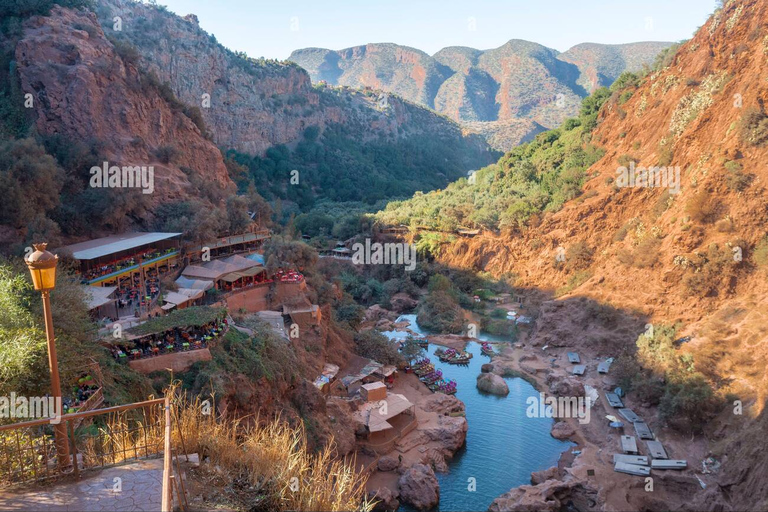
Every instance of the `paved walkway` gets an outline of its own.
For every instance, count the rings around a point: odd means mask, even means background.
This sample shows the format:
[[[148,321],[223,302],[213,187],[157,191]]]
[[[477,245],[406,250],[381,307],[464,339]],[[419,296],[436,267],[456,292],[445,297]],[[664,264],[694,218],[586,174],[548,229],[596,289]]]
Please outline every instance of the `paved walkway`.
[[[161,506],[163,459],[159,458],[96,471],[85,472],[79,481],[69,481],[43,487],[32,487],[10,491],[0,491],[0,511],[89,512],[113,511],[117,512],[150,511],[160,511]]]

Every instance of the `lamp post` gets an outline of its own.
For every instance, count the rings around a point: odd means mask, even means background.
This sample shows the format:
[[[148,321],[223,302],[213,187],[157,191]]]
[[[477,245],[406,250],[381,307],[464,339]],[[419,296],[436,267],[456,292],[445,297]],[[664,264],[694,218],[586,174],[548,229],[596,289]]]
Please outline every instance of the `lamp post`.
[[[48,243],[33,244],[35,251],[27,257],[25,261],[31,273],[34,289],[42,293],[47,341],[48,354],[52,393],[56,404],[61,407],[62,397],[52,318],[50,299],[50,292],[55,288],[56,274],[56,268],[59,258],[46,250]],[[59,466],[60,470],[70,465],[69,448],[65,425],[61,423],[54,425],[55,441]]]

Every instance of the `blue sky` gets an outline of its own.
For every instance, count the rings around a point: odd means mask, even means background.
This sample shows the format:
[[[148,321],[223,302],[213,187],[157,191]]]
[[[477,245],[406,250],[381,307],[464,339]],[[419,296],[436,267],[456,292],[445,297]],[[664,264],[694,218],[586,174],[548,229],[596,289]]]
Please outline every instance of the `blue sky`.
[[[214,34],[221,43],[234,50],[245,51],[249,56],[286,59],[295,48],[314,47],[338,49],[373,42],[392,42],[421,49],[431,54],[446,46],[468,46],[480,49],[496,48],[510,39],[526,39],[563,51],[580,42],[619,43],[642,41],[676,41],[689,38],[715,8],[715,0],[412,0],[392,0],[385,2],[353,0],[157,0],[179,15],[196,14],[205,30]]]

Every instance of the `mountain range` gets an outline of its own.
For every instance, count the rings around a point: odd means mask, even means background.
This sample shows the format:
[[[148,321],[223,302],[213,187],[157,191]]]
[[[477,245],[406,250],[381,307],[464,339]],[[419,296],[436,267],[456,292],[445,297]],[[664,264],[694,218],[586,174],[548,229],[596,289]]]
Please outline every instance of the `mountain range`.
[[[431,56],[420,50],[391,43],[368,44],[336,51],[322,48],[307,48],[294,51],[288,59],[307,70],[313,81],[359,88],[380,89],[433,109],[485,136],[495,149],[505,151],[545,129],[554,128],[567,118],[577,115],[581,100],[597,88],[610,85],[625,71],[638,71],[645,65],[649,65],[660,52],[672,44],[665,42],[642,42],[618,45],[586,43],[577,45],[563,53],[533,42],[513,39],[498,48],[485,50],[457,46],[444,48]]]

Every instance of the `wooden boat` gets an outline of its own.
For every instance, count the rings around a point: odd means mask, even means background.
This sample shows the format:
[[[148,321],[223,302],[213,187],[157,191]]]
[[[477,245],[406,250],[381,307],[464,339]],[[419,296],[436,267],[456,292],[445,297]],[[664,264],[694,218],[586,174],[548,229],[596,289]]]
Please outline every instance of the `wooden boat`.
[[[491,346],[491,345],[487,344],[483,344],[481,347],[481,353],[485,355],[491,357],[489,356],[497,355]]]
[[[468,365],[469,363],[470,358],[466,356],[462,355],[449,359],[448,363],[454,365]]]
[[[453,359],[458,356],[458,354],[456,350],[452,349],[448,349],[438,356],[441,362],[449,362]]]
[[[415,374],[420,377],[428,374],[434,371],[434,365],[430,364],[423,367],[419,368],[415,370],[414,371]]]
[[[428,348],[429,343],[427,339],[425,338],[417,338],[416,341],[418,345],[422,348]]]

